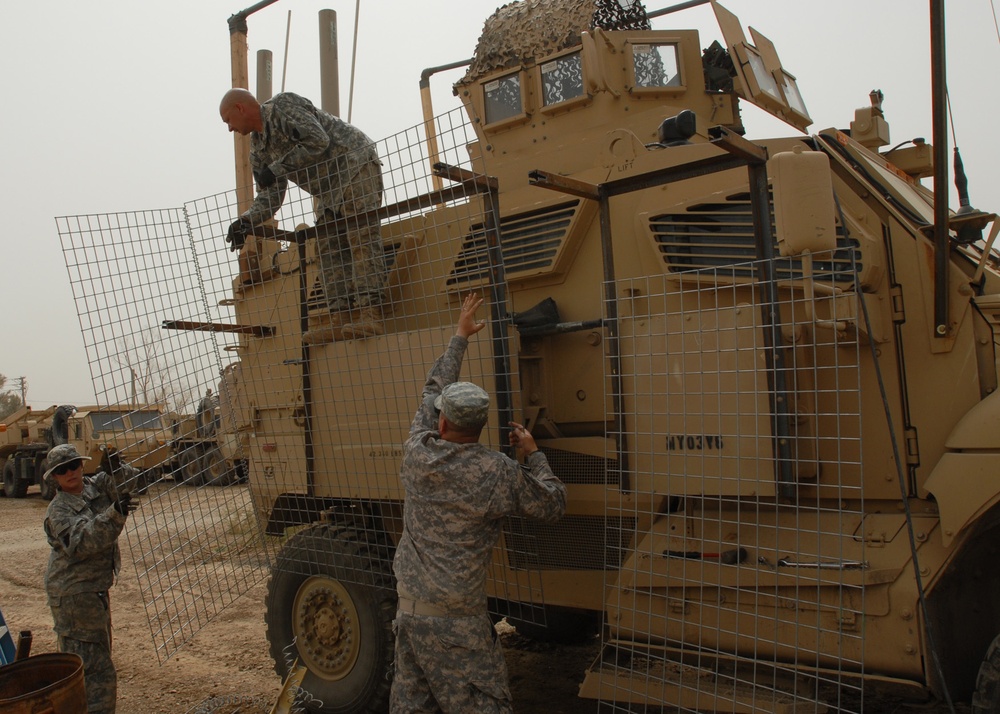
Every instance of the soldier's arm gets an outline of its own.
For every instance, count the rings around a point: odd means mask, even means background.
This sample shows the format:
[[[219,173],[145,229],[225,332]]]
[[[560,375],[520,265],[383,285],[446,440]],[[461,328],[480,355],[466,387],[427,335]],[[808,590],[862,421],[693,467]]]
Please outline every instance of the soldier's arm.
[[[243,215],[254,226],[259,226],[274,217],[282,205],[289,181],[281,174],[275,173],[276,179],[272,185],[265,188],[258,186],[256,195],[250,207]],[[263,168],[263,164],[255,155],[251,154],[251,166],[254,171]]]
[[[85,557],[99,553],[112,546],[120,534],[125,524],[125,517],[117,512],[112,505],[95,517],[90,517],[77,513],[54,514],[46,520],[45,527],[51,546],[63,551],[69,556]]]
[[[420,406],[411,425],[410,434],[436,428],[438,420],[437,411],[434,406],[434,401],[447,385],[457,380],[468,343],[467,338],[456,335],[451,338],[448,346],[443,354],[437,359],[429,372],[423,389]]]
[[[433,403],[435,398],[443,391],[444,387],[458,379],[469,338],[477,333],[485,327],[485,321],[479,321],[475,319],[476,312],[483,303],[483,299],[477,294],[469,293],[464,300],[459,316],[456,331],[444,353],[437,359],[429,372],[423,389],[420,406],[411,426],[410,433],[435,428],[438,418]]]
[[[293,145],[288,152],[269,165],[276,177],[282,177],[293,171],[314,167],[323,158],[330,143],[330,137],[314,113],[298,105],[280,108],[282,109],[274,114],[275,127],[291,140]],[[323,166],[315,168],[322,170]]]
[[[551,522],[560,519],[565,514],[567,494],[565,486],[554,474],[543,452],[536,450],[526,457],[525,465],[520,467],[515,479],[519,514]]]

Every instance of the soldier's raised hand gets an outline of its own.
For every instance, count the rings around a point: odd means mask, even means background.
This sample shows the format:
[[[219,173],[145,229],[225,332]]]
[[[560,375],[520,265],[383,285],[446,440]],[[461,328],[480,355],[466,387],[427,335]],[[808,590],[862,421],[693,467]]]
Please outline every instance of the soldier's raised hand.
[[[476,312],[485,300],[477,293],[470,292],[465,298],[461,308],[457,326],[456,334],[467,339],[482,330],[486,325],[486,320],[476,320]]]

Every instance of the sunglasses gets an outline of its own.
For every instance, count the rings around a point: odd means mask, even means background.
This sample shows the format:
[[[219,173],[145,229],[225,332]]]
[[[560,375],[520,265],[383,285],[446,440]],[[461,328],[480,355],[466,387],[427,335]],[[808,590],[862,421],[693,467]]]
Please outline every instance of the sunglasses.
[[[59,476],[66,474],[67,472],[75,470],[81,466],[82,466],[82,460],[77,460],[71,461],[60,465],[53,469],[53,474]]]

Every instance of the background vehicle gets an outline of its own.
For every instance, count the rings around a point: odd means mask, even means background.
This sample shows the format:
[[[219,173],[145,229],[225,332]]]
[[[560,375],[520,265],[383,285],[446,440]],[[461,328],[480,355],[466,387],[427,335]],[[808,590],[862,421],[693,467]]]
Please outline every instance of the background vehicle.
[[[162,475],[162,465],[166,452],[166,436],[160,407],[145,405],[131,407],[102,408],[97,406],[76,407],[71,405],[60,405],[38,412],[26,406],[5,419],[0,432],[0,461],[3,465],[4,494],[9,497],[24,497],[30,485],[38,485],[44,498],[49,501],[54,495],[41,478],[47,468],[45,458],[49,449],[56,444],[73,443],[81,454],[91,459],[84,462],[86,475],[102,471],[113,474],[120,488],[141,491]]]
[[[380,711],[388,691],[394,597],[390,560],[401,529],[403,493],[397,477],[401,449],[427,368],[447,342],[461,293],[478,289],[489,296],[491,334],[473,343],[463,376],[483,384],[497,399],[486,439],[500,449],[511,416],[527,424],[570,492],[568,515],[555,525],[508,521],[488,582],[492,610],[538,636],[571,636],[601,625],[603,652],[586,674],[580,693],[618,708],[670,705],[685,711],[860,711],[867,694],[890,688],[908,695],[971,700],[979,711],[997,711],[1000,570],[996,569],[1000,510],[996,335],[1000,285],[992,244],[1000,229],[995,216],[964,208],[953,214],[918,181],[943,166],[923,141],[892,148],[878,92],[847,129],[752,142],[742,138],[741,100],[750,101],[802,131],[811,123],[795,81],[770,41],[713,2],[725,42],[703,50],[697,31],[646,29],[645,17],[615,2],[507,4],[488,20],[466,77],[455,86],[470,121],[447,115],[379,143],[386,186],[385,206],[377,212],[390,269],[385,336],[304,346],[300,335],[322,315],[314,237],[311,220],[311,198],[291,194],[278,227],[256,231],[232,279],[220,237],[246,203],[206,199],[184,206],[207,299],[155,313],[181,342],[205,334],[219,359],[237,365],[239,378],[227,384],[222,433],[245,437],[250,486],[247,504],[270,535],[256,547],[272,555],[266,619],[276,670],[283,676],[305,669],[301,687],[316,711]],[[207,591],[194,579],[162,589],[157,615],[168,620],[170,597]],[[60,224],[65,241],[83,235],[67,220]]]
[[[198,405],[198,410],[192,415],[171,414],[168,418],[171,432],[170,449],[173,456],[170,466],[176,480],[195,486],[207,484],[221,486],[232,484],[244,477],[245,464],[236,451],[230,450],[225,455],[219,437],[220,418],[218,396],[209,389]]]

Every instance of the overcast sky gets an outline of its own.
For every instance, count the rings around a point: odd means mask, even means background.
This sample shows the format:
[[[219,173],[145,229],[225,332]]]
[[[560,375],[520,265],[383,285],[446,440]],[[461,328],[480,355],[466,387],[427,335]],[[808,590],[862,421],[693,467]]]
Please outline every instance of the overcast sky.
[[[217,112],[219,98],[231,82],[227,17],[249,5],[232,0],[94,0],[0,0],[0,54],[7,88],[0,127],[4,135],[1,168],[3,306],[0,310],[0,374],[28,380],[28,403],[39,409],[58,403],[92,403],[94,393],[54,216],[178,207],[187,201],[233,188],[233,142]],[[795,76],[814,122],[810,130],[848,126],[855,108],[867,105],[869,90],[881,88],[893,145],[916,136],[931,138],[928,8],[927,0],[842,0],[834,5],[804,0],[723,0],[725,6],[773,41],[784,66]],[[352,121],[376,140],[421,122],[418,83],[421,69],[471,57],[485,18],[499,5],[495,0],[362,0]],[[969,177],[972,205],[983,210],[1000,210],[1000,147],[995,139],[1000,102],[995,73],[1000,66],[1000,45],[990,0],[947,2],[948,79],[958,138]],[[281,0],[249,18],[251,88],[255,87],[254,54],[261,48],[274,52],[274,90],[279,91],[284,70],[286,88],[319,101],[317,15],[324,8],[336,10],[340,29],[342,116],[347,116],[355,0]],[[699,29],[703,48],[722,36],[707,5],[654,20],[654,29]],[[749,138],[794,135],[798,132],[743,103]],[[461,72],[435,76],[435,108],[439,113],[456,105],[449,86]],[[289,11],[292,23],[287,70],[282,62]],[[675,3],[645,3],[650,12]]]

